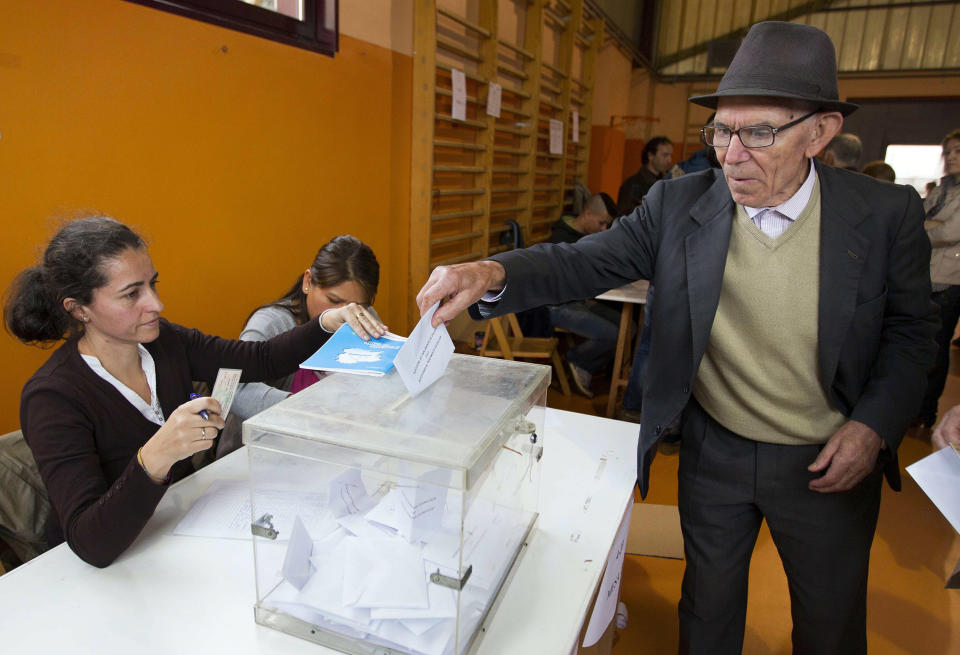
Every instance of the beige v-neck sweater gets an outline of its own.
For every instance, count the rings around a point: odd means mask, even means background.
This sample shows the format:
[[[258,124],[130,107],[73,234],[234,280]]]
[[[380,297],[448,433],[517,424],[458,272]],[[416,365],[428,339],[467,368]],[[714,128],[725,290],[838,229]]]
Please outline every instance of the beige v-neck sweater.
[[[808,203],[796,221],[775,240],[765,234],[751,221],[743,207],[737,204],[719,302],[709,341],[694,383],[693,394],[703,408],[723,426],[750,440],[791,445],[825,442],[847,419],[831,405],[820,381],[817,353],[820,241],[820,193],[818,180]]]

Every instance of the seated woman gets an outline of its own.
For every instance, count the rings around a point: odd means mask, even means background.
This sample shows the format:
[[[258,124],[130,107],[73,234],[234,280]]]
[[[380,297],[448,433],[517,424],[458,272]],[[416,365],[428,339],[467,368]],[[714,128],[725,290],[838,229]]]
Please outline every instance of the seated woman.
[[[366,333],[378,337],[386,334],[386,329],[371,306],[377,292],[379,281],[379,264],[371,248],[353,236],[343,235],[331,240],[318,251],[313,262],[282,297],[255,310],[249,317],[239,338],[244,341],[262,341],[270,339],[320,316],[329,310],[338,309],[348,317],[356,316]],[[216,453],[218,458],[238,448],[241,444],[240,423],[319,379],[321,372],[306,369],[265,383],[241,383],[234,399],[226,427],[221,434]]]
[[[219,402],[206,396],[189,401],[192,380],[214,381],[219,367],[243,369],[243,380],[273,379],[291,373],[347,319],[357,331],[362,324],[342,309],[306,323],[271,340],[257,343],[225,340],[167,322],[159,316],[164,307],[157,294],[158,276],[143,240],[128,227],[109,218],[97,217],[68,222],[48,243],[41,263],[18,274],[3,311],[8,329],[23,342],[40,346],[66,340],[28,381],[22,391],[20,417],[23,434],[34,455],[57,518],[48,536],[51,546],[66,540],[78,557],[100,568],[109,565],[134,541],[154,511],[169,484],[193,472],[190,456],[209,447],[222,424]]]

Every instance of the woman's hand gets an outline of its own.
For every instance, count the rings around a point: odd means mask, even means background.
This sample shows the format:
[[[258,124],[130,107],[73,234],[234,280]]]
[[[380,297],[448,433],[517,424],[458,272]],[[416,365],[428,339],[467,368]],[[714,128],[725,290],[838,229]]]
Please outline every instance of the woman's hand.
[[[322,326],[326,331],[334,332],[344,323],[349,324],[353,331],[365,341],[371,338],[378,338],[387,334],[387,326],[382,323],[368,310],[364,306],[354,303],[350,303],[340,307],[326,311],[321,316]]]
[[[164,480],[173,464],[194,454],[211,447],[219,429],[224,428],[224,420],[220,417],[221,407],[218,401],[211,397],[201,397],[189,401],[181,405],[169,416],[164,424],[147,442],[141,449],[142,463],[148,475],[157,480]],[[204,419],[200,413],[203,409],[207,411],[210,419]]]

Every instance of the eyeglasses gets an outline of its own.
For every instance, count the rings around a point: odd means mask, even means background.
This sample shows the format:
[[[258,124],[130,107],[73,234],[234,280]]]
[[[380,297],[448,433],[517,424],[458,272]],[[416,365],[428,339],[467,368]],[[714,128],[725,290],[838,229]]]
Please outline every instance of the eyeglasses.
[[[736,130],[722,124],[707,125],[701,128],[701,138],[706,145],[713,147],[728,147],[734,135],[738,137],[745,148],[761,148],[770,146],[774,144],[776,134],[800,123],[819,112],[819,110],[815,110],[793,121],[778,127],[763,125],[744,126]]]

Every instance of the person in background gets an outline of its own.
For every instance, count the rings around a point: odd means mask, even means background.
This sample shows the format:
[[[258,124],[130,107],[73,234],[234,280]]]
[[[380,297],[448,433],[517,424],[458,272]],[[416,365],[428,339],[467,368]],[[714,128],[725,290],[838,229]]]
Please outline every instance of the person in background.
[[[371,306],[377,293],[379,281],[379,264],[371,248],[353,236],[343,235],[334,238],[318,250],[312,263],[296,280],[283,296],[258,308],[249,316],[239,339],[243,341],[266,341],[325,314],[329,325],[340,325],[354,316],[363,327],[362,337],[381,337],[388,331]],[[241,383],[234,399],[226,426],[221,435],[217,448],[217,458],[241,447],[240,423],[318,380],[324,373],[300,368],[296,373],[264,382]]]
[[[584,339],[568,350],[566,356],[575,388],[586,397],[593,397],[591,386],[594,374],[612,361],[617,342],[619,314],[617,310],[593,299],[584,299],[548,306],[550,322],[555,327],[563,328]],[[603,194],[595,194],[590,198],[582,212],[577,217],[569,216],[561,217],[553,226],[549,243],[574,243],[584,236],[608,230],[612,220]]]
[[[930,193],[935,189],[937,185],[935,180],[931,180],[933,181],[928,181],[925,185],[925,197],[929,196]]]
[[[475,319],[580,298],[639,279],[650,279],[657,287],[648,371],[652,383],[645,384],[637,472],[641,495],[648,492],[649,464],[665,428],[682,416],[678,497],[686,565],[679,606],[680,654],[733,655],[743,650],[750,561],[761,526],[766,522],[783,562],[790,591],[794,654],[866,655],[868,563],[879,512],[883,474],[899,489],[898,446],[921,401],[926,374],[934,359],[937,316],[929,297],[929,242],[923,229],[921,199],[911,187],[888,184],[814,160],[857,106],[839,99],[835,50],[827,34],[813,26],[772,21],[753,24],[714,93],[690,100],[718,111],[713,124],[702,127],[705,143],[715,148],[722,168],[655,184],[641,206],[610,229],[569,244],[542,244],[479,261],[436,268],[416,298],[422,314],[443,299],[432,320],[436,326],[468,308]]]
[[[853,171],[860,171],[859,164],[862,154],[862,143],[859,137],[851,133],[842,133],[833,138],[828,144],[821,155],[821,159],[828,165]]]
[[[160,316],[164,308],[157,291],[158,276],[143,239],[128,227],[110,218],[99,216],[66,223],[49,242],[39,265],[24,270],[13,282],[3,311],[7,329],[25,344],[46,345],[65,340],[23,387],[20,409],[21,429],[36,461],[56,517],[49,528],[48,541],[51,547],[65,540],[81,559],[99,568],[109,565],[136,539],[170,484],[194,472],[191,455],[209,448],[223,424],[219,402],[209,397],[191,398],[193,379],[212,383],[221,367],[242,369],[245,382],[277,378],[294,372],[300,363],[326,341],[335,324],[312,320],[267,342],[251,343],[221,339],[168,322]],[[351,325],[360,330],[361,323],[350,316]]]
[[[932,284],[932,299],[939,308],[940,328],[936,338],[938,348],[935,365],[929,372],[926,390],[918,417],[920,427],[916,436],[923,437],[928,435],[936,423],[939,398],[945,385],[950,363],[950,348],[955,328],[960,317],[960,183],[960,128],[947,134],[942,141],[944,173],[939,185],[924,200],[925,226],[932,248],[930,264],[930,276]]]
[[[671,166],[673,150],[672,142],[666,136],[655,136],[646,143],[642,152],[642,167],[637,173],[629,177],[622,183],[618,192],[617,205],[619,215],[625,215],[631,213],[640,203],[654,183],[663,178]]]
[[[896,174],[893,168],[888,164],[882,160],[874,160],[863,167],[862,173],[879,180],[891,183],[895,183],[896,179]]]

